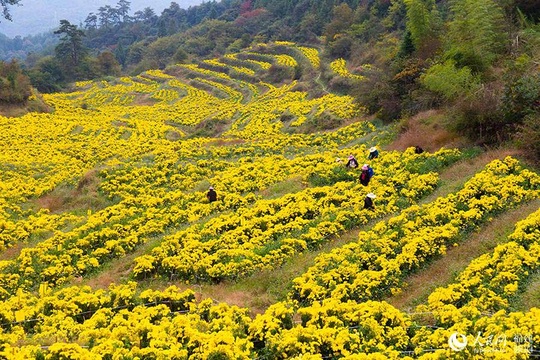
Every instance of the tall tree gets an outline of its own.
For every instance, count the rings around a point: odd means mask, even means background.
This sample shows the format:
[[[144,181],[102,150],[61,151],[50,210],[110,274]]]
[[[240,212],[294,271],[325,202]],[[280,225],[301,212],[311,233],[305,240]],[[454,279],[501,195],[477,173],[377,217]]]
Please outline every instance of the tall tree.
[[[125,0],[119,0],[117,4],[117,12],[122,22],[128,22],[130,19],[129,15],[130,7],[131,3],[129,1]]]
[[[86,30],[87,29],[95,29],[97,28],[98,18],[96,14],[92,13],[90,13],[87,17],[84,22]]]
[[[324,34],[329,42],[334,40],[336,36],[342,33],[351,26],[354,18],[354,14],[352,9],[346,3],[342,3],[342,4],[333,8],[333,17],[331,22],[327,24],[325,29]]]
[[[109,28],[113,23],[114,22],[112,10],[114,9],[108,5],[104,6],[103,6],[98,9],[98,14],[100,25],[101,27],[105,28]]]
[[[60,28],[53,33],[64,36],[60,39],[60,43],[55,47],[56,56],[69,72],[76,72],[77,68],[80,64],[81,59],[86,55],[86,50],[83,43],[84,32],[66,20],[60,20]]]
[[[486,67],[490,65],[502,48],[503,43],[507,40],[502,30],[503,12],[499,4],[493,0],[453,0],[451,3],[452,20],[449,25],[449,33],[448,40],[449,48],[447,55],[455,60],[458,66],[469,66],[473,71],[478,72],[483,71]]]
[[[140,11],[135,12],[135,19],[150,24],[154,24],[157,20],[158,18],[155,13],[153,9],[149,7],[147,7]]]
[[[405,0],[407,21],[406,22],[406,27],[416,50],[422,53],[425,48],[433,50],[428,52],[427,56],[431,55],[434,50],[432,44],[438,38],[437,33],[439,18],[436,6],[434,0]]]

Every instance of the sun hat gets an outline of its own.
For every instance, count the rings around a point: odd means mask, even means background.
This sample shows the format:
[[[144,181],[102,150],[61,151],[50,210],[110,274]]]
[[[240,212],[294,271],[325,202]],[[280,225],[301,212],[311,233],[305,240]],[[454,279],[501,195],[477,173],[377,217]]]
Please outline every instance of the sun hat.
[[[348,160],[349,158],[349,160],[354,158],[354,156],[353,155],[349,155]]]
[[[365,164],[362,166],[362,170],[368,170],[368,166],[369,165]]]
[[[214,188],[215,187],[211,186],[210,185],[209,190],[214,190]]]
[[[372,147],[368,150],[371,152],[375,152],[377,150],[376,147]]]
[[[376,198],[376,195],[373,193],[368,193],[367,196],[368,197],[372,199]]]

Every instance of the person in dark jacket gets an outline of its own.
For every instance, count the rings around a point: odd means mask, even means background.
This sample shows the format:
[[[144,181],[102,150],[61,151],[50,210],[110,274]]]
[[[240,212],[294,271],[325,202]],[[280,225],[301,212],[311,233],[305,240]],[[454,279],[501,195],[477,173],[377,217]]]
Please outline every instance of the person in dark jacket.
[[[353,155],[349,155],[347,165],[346,163],[346,167],[351,168],[357,168],[359,166],[358,162],[354,157]]]
[[[364,164],[362,168],[362,170],[367,169],[370,180],[373,177],[374,173],[374,172],[373,168],[368,165],[369,164]]]
[[[360,175],[359,179],[362,185],[366,186],[368,185],[370,180],[369,172],[369,168],[366,164],[362,167],[362,171]]]
[[[369,149],[369,153],[368,158],[370,160],[377,158],[379,155],[379,153],[376,147],[372,147]]]
[[[215,190],[212,186],[210,186],[208,191],[206,195],[210,203],[216,201],[217,199],[217,194]]]
[[[424,152],[424,150],[418,145],[416,145],[415,148],[415,152],[416,154],[420,154]]]
[[[374,208],[373,199],[377,198],[376,197],[376,195],[372,193],[368,193],[365,198],[364,201],[364,209],[369,209],[374,210],[375,206]]]

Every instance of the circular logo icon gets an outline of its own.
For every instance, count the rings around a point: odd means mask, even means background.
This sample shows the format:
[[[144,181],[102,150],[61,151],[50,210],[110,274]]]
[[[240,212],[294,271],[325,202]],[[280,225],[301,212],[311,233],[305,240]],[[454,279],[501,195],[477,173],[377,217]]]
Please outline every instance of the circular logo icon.
[[[450,336],[448,340],[448,344],[451,349],[457,352],[464,350],[467,345],[467,339],[466,335],[461,334],[457,332],[453,332]]]

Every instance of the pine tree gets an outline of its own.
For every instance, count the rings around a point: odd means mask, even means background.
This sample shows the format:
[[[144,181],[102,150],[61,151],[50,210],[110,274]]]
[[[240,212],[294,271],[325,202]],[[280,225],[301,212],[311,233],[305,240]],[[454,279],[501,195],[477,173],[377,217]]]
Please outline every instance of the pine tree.
[[[83,44],[84,32],[66,20],[60,20],[60,28],[53,33],[57,34],[61,34],[64,36],[60,39],[60,43],[56,46],[55,51],[56,57],[64,67],[66,72],[72,76],[76,74],[79,66],[83,57],[86,55],[87,51]]]

